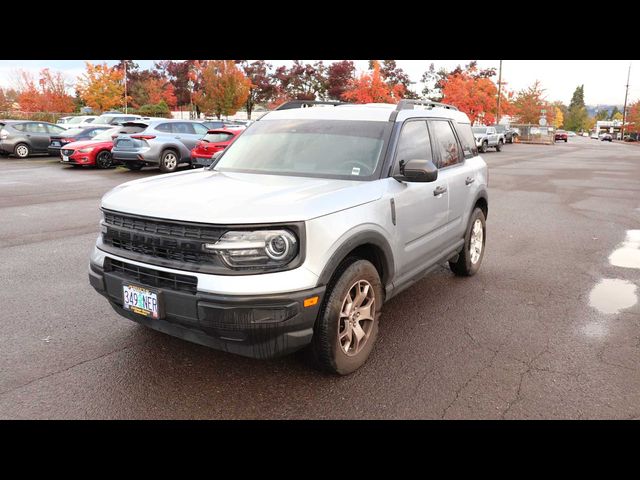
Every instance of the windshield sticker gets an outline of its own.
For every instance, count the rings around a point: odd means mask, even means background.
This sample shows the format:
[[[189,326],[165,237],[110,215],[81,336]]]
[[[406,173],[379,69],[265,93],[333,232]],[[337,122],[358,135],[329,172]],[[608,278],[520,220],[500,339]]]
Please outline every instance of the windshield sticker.
[[[360,168],[356,167],[355,166],[352,170],[352,175],[359,175],[360,171]]]

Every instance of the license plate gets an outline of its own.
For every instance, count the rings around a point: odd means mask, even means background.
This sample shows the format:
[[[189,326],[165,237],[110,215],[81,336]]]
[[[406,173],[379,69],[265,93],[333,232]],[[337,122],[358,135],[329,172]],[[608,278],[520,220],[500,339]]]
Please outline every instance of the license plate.
[[[123,285],[123,308],[144,316],[155,318],[159,318],[159,310],[158,293],[150,290],[146,288],[133,285]]]
[[[121,148],[131,148],[133,144],[132,143],[130,140],[119,140],[117,144],[118,147]]]
[[[60,142],[54,141],[50,144],[53,146],[59,146],[61,145]]]
[[[62,160],[63,162],[67,162],[69,161],[69,157],[64,155],[62,155]]]

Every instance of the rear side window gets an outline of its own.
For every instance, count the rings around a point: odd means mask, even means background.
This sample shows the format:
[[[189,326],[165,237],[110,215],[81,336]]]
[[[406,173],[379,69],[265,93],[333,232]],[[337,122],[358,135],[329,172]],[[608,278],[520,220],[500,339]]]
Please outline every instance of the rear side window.
[[[32,133],[41,133],[48,134],[49,132],[46,125],[42,123],[28,123],[30,124],[26,124],[26,131]],[[67,130],[62,130],[65,131]]]
[[[23,132],[25,131],[26,124],[12,124],[14,125],[9,125],[14,129]]]
[[[171,123],[162,123],[164,124],[160,124],[154,128],[158,131],[169,133],[173,132],[171,127],[172,127]]]
[[[435,120],[430,122],[434,139],[434,146],[438,153],[438,158],[436,164],[438,168],[444,168],[455,165],[461,162],[461,150],[451,124],[449,121],[439,120]]]
[[[205,135],[209,129],[205,126],[203,124],[195,123],[191,125],[195,131],[196,134]]]
[[[478,152],[474,136],[470,124],[456,123],[456,128],[462,147],[464,158],[471,158],[478,155]]]
[[[415,159],[420,159],[433,160],[428,128],[425,120],[421,120],[417,121],[409,121],[404,124],[401,131],[396,154],[395,168],[398,169],[400,161],[407,161]]]
[[[49,133],[54,134],[63,134],[61,133],[66,132],[68,131],[63,128],[55,125],[46,125],[47,129],[48,129]]]

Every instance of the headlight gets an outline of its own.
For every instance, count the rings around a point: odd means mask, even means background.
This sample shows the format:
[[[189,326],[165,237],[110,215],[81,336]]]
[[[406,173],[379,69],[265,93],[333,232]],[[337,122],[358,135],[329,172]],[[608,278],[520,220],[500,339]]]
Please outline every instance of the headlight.
[[[219,255],[224,263],[229,267],[234,269],[251,268],[271,268],[284,266],[296,257],[299,249],[298,240],[294,234],[288,230],[259,230],[255,231],[230,231],[225,233],[216,243],[203,245],[205,249]]]
[[[93,151],[95,149],[92,147],[88,147],[90,148],[86,148],[78,150],[81,153],[89,153]]]

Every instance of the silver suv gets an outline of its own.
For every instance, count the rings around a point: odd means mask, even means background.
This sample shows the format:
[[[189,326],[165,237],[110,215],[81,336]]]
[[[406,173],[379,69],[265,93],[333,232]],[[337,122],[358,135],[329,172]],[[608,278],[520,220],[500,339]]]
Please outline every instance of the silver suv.
[[[208,132],[208,128],[200,122],[187,120],[159,119],[161,120],[125,122],[122,126],[144,125],[144,130],[135,134],[121,134],[114,141],[112,152],[113,159],[122,162],[128,168],[132,170],[138,170],[147,165],[158,166],[162,172],[168,173],[174,172],[180,163],[191,163],[191,151],[202,137]]]
[[[485,250],[488,205],[486,164],[478,154],[468,117],[450,106],[429,102],[402,100],[397,106],[384,104],[298,107],[323,102],[300,102],[284,105],[252,124],[209,168],[185,171],[162,177],[140,179],[120,185],[102,197],[101,233],[90,258],[89,283],[108,300],[117,313],[146,326],[206,346],[256,358],[268,358],[307,348],[315,364],[334,373],[347,374],[362,366],[373,349],[383,304],[439,265],[447,262],[455,275],[470,276],[478,272]]]

